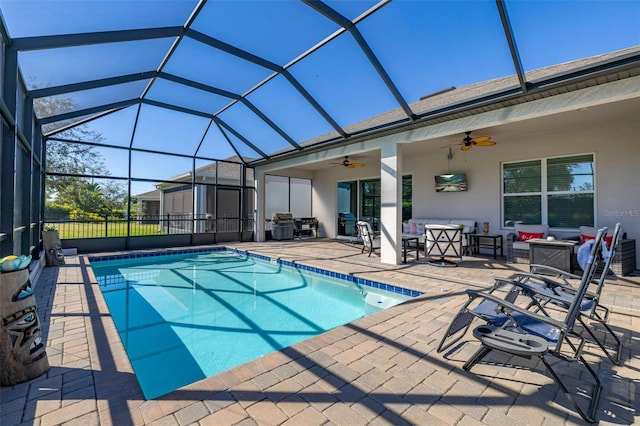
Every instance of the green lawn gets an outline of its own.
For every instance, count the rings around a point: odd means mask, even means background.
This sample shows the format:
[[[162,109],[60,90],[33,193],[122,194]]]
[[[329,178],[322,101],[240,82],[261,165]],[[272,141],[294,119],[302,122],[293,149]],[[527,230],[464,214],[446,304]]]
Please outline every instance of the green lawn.
[[[45,223],[45,225],[55,225],[58,230],[61,239],[84,238],[119,237],[127,236],[127,221],[122,221],[112,222],[80,222],[58,223],[53,224],[49,223]],[[136,222],[131,222],[130,233],[131,236],[158,235],[166,234],[160,228],[160,224],[143,224]]]

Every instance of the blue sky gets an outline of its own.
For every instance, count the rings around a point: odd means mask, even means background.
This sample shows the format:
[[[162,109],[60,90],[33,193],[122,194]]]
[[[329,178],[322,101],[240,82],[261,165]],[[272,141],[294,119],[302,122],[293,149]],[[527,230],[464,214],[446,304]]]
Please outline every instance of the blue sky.
[[[389,3],[358,24],[359,29],[406,101],[414,102],[424,95],[454,86],[461,86],[511,75],[515,72],[494,1],[399,1]],[[524,71],[640,45],[640,1],[505,1]],[[283,67],[336,31],[338,26],[301,2],[289,1],[209,1],[191,28]],[[58,1],[0,0],[0,9],[12,38],[58,34],[183,25],[196,1]],[[349,33],[340,35],[317,52],[289,66],[290,73],[342,127],[399,107],[395,100]],[[154,40],[25,52],[18,54],[23,76],[42,85],[58,85],[157,69],[174,39]],[[214,124],[202,142],[209,120],[147,105],[142,108],[133,142],[136,147],[191,155],[200,144],[199,155],[221,159],[235,154]],[[237,94],[245,94],[273,72],[246,61],[185,37],[163,71]],[[277,76],[246,98],[297,143],[334,130],[283,77]],[[236,103],[218,116],[267,154],[291,146],[244,105]],[[157,79],[147,98],[213,114],[229,103],[229,98]],[[82,108],[138,97],[150,81],[141,81],[66,95]],[[89,124],[111,144],[128,147],[138,107],[133,107]],[[142,158],[134,164],[134,175],[165,179],[184,172],[182,159],[161,164],[159,159]],[[376,4],[370,1],[329,1],[325,3],[351,20]],[[127,175],[127,168],[120,152],[103,150],[113,175]],[[257,153],[232,136],[242,155],[257,157]]]

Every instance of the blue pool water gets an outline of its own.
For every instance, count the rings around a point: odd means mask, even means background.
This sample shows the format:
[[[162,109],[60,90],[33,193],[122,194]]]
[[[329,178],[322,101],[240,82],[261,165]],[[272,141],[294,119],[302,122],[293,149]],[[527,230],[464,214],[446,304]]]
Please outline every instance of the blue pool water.
[[[310,271],[308,267],[298,268],[242,252],[214,251],[116,259],[92,258],[91,265],[142,389],[147,399],[155,398],[185,385],[218,373],[385,308],[402,302],[420,293],[324,271]]]

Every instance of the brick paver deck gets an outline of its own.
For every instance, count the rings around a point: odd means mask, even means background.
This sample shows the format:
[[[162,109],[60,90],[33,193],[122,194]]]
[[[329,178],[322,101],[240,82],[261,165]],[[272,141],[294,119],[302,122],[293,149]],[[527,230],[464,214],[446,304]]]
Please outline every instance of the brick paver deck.
[[[402,266],[382,265],[376,255],[361,254],[359,246],[320,239],[227,245],[367,278],[425,292],[421,297],[338,328],[220,374],[195,383],[153,400],[145,401],[85,255],[67,257],[65,266],[45,268],[35,289],[50,365],[49,372],[28,382],[1,389],[0,425],[143,425],[233,425],[317,425],[328,424],[347,425],[388,424],[446,425],[581,424],[581,420],[550,378],[534,362],[520,359],[512,361],[530,368],[511,368],[492,363],[478,364],[469,374],[460,368],[478,344],[470,337],[467,344],[443,356],[434,351],[444,329],[465,299],[464,289],[489,287],[494,276],[508,276],[517,270],[527,270],[527,265],[509,264],[484,257],[468,257],[458,268],[440,268],[414,261]],[[594,345],[588,344],[584,352],[596,368],[605,388],[596,415],[601,424],[632,424],[638,419],[640,370],[640,277],[624,277],[614,279],[605,287],[603,303],[613,310],[610,323],[624,341],[623,366],[614,366]],[[492,354],[487,360],[511,361]],[[573,375],[572,365],[563,371]]]

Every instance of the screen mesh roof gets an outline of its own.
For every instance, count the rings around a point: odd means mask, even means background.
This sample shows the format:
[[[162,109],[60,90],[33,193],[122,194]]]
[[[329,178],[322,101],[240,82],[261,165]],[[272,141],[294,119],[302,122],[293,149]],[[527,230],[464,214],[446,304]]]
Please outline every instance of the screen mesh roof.
[[[576,67],[562,68],[561,64],[607,53],[610,61],[640,45],[640,2],[608,1],[575,2],[473,1],[245,1],[58,1],[0,0],[0,8],[11,46],[18,51],[19,67],[29,94],[42,102],[61,100],[64,108],[38,114],[47,136],[61,136],[69,125],[83,123],[102,135],[100,144],[215,159],[237,156],[253,164],[325,142],[342,141],[359,134],[422,120],[440,108],[472,103],[484,93],[468,89],[483,84],[487,93],[526,93],[547,77],[537,69],[557,66],[554,76],[575,73]],[[637,49],[631,59],[638,61]]]

